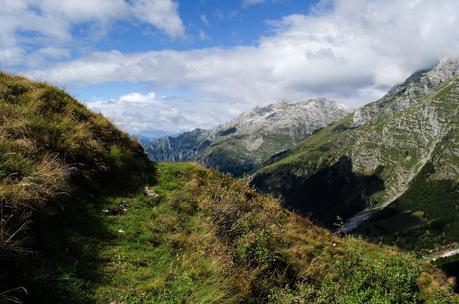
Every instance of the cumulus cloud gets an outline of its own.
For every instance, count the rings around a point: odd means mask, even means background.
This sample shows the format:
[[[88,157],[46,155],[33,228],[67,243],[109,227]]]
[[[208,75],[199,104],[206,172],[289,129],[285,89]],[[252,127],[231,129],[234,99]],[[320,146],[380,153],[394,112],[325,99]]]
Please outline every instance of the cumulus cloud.
[[[164,32],[171,38],[176,38],[185,35],[185,28],[178,14],[178,4],[172,0],[134,0],[130,1],[124,0],[46,0],[0,0],[0,19],[2,23],[0,30],[0,63],[17,64],[23,63],[26,51],[33,43],[39,47],[44,45],[54,48],[59,48],[72,42],[72,26],[91,23],[102,29],[117,20],[124,20],[131,19],[140,21],[153,26]],[[24,38],[23,33],[34,33]]]
[[[28,74],[36,78],[63,84],[94,84],[110,81],[148,81],[156,90],[177,88],[220,97],[225,100],[243,100],[252,104],[266,103],[281,98],[295,99],[320,95],[357,105],[370,101],[382,95],[389,87],[402,80],[415,70],[434,64],[439,58],[459,49],[459,15],[450,13],[459,10],[459,2],[454,0],[437,1],[429,0],[410,0],[391,2],[387,1],[335,0],[330,10],[312,15],[291,15],[270,23],[274,31],[273,35],[261,38],[257,46],[225,48],[214,48],[184,51],[174,51],[170,50],[132,54],[126,54],[116,51],[96,53],[84,58],[43,70],[30,71]]]
[[[205,97],[200,97],[201,101],[198,107],[193,101],[186,97],[181,96],[177,97],[158,96],[153,92],[146,93],[132,92],[115,99],[109,100],[101,100],[97,99],[85,102],[90,109],[103,114],[109,118],[117,125],[131,134],[149,136],[154,136],[168,134],[174,134],[200,127],[203,128],[210,128],[233,117],[242,112],[241,108],[242,104],[226,104],[223,111],[220,104]]]

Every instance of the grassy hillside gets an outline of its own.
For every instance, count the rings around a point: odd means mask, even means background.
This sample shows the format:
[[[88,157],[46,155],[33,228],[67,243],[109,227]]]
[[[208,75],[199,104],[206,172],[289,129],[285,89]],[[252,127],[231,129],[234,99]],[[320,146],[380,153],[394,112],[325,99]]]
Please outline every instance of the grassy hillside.
[[[141,191],[134,195],[105,197],[97,207],[86,205],[83,212],[68,221],[54,223],[51,231],[57,231],[60,239],[68,242],[48,241],[48,247],[44,254],[55,254],[41,268],[38,292],[33,300],[37,302],[98,303],[411,303],[419,302],[436,303],[458,303],[459,299],[452,294],[452,285],[443,274],[426,262],[388,247],[369,244],[361,240],[349,237],[342,239],[316,226],[306,219],[282,209],[276,199],[260,195],[243,183],[195,164],[174,163],[159,165],[159,182],[150,188],[157,195],[147,196]],[[126,212],[117,212],[122,207]]]
[[[40,238],[48,232],[39,225],[39,217],[52,214],[65,215],[86,202],[95,195],[130,191],[154,180],[155,166],[148,160],[139,144],[130,140],[128,136],[114,127],[108,120],[101,116],[90,112],[63,91],[42,83],[35,83],[23,78],[0,73],[0,244],[0,292],[28,284],[26,280],[32,278],[37,257],[34,253],[38,247],[47,247],[46,243],[40,243]],[[12,297],[12,292],[0,295],[0,302],[6,297]]]

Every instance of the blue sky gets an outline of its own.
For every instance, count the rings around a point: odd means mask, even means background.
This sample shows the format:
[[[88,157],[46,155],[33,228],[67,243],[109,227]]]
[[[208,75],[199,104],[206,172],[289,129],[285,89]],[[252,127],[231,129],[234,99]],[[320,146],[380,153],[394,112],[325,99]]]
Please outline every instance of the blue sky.
[[[216,47],[225,48],[236,47],[242,45],[256,45],[260,37],[272,35],[274,31],[268,22],[278,20],[284,16],[297,13],[308,13],[318,1],[314,0],[280,0],[255,2],[251,5],[243,1],[199,0],[180,1],[177,11],[186,29],[186,36],[172,39],[167,34],[151,25],[145,23],[120,21],[113,25],[108,34],[100,39],[92,42],[91,47],[99,51],[106,51],[117,50],[126,54],[139,52],[169,50],[183,51]],[[93,97],[109,99],[134,91],[148,91],[148,85],[144,83],[129,83],[117,84],[108,84],[96,85],[89,87],[69,87],[70,91],[78,98],[90,101]],[[88,24],[74,28],[74,39],[84,39],[85,33],[88,29]],[[159,93],[168,94],[180,94],[180,90],[171,92],[162,89]],[[68,59],[71,60],[77,58],[79,54],[75,54]]]
[[[278,20],[284,16],[297,13],[307,13],[317,1],[305,0],[288,0],[266,1],[251,5],[244,5],[244,1],[234,0],[225,1],[217,0],[180,0],[177,12],[181,18],[188,36],[172,40],[162,32],[152,27],[147,27],[143,24],[134,24],[127,22],[121,22],[114,27],[109,39],[105,39],[97,45],[98,49],[107,51],[115,49],[125,52],[133,52],[168,49],[183,50],[211,47],[228,47],[240,45],[254,45],[262,35],[269,35],[271,27],[266,23],[270,20]]]
[[[102,112],[130,134],[153,136],[178,133],[198,127],[210,128],[258,105],[265,105],[282,99],[297,101],[321,96],[356,107],[379,98],[393,85],[402,81],[414,71],[431,66],[442,57],[458,55],[459,46],[459,2],[455,0],[402,0],[398,1],[372,0],[134,0],[0,0],[0,68],[11,72],[23,74],[36,80],[47,81],[64,88],[95,111]]]

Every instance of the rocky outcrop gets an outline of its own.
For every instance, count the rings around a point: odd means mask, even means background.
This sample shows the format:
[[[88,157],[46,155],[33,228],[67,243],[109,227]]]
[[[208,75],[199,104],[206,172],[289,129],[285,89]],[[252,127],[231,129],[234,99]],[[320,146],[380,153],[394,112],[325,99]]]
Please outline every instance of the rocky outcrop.
[[[432,89],[439,85],[443,82],[448,81],[459,73],[459,57],[443,59],[436,65],[433,68],[416,72],[403,83],[395,86],[389,91],[387,95],[377,102],[371,103],[356,110],[353,119],[353,126],[357,127],[362,125],[381,114],[391,115],[411,106],[412,106],[418,101],[420,97],[424,96],[430,93]]]

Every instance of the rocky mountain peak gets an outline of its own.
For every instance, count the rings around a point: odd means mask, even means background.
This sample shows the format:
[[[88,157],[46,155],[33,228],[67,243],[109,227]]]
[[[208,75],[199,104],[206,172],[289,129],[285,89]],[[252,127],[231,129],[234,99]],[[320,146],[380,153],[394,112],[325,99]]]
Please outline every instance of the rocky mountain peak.
[[[242,114],[235,119],[227,123],[217,127],[216,130],[226,129],[233,127],[237,129],[239,134],[255,134],[262,135],[268,131],[275,131],[281,129],[295,129],[300,125],[308,132],[312,132],[316,125],[328,124],[334,121],[338,116],[350,113],[353,109],[347,106],[338,104],[325,98],[318,98],[297,102],[289,102],[283,101],[262,107],[257,107],[252,111]]]
[[[348,233],[373,216],[376,224],[362,228],[361,233],[377,236],[387,234],[389,243],[402,239],[412,246],[426,247],[435,246],[437,239],[446,244],[452,241],[459,241],[459,220],[457,186],[459,171],[459,124],[459,60],[455,58],[444,59],[430,69],[416,72],[402,84],[396,87],[384,97],[357,110],[353,115],[353,126],[348,116],[310,136],[286,153],[274,158],[252,176],[251,183],[259,189],[282,196],[287,207],[308,214],[330,227],[334,227],[337,216],[346,220],[339,233]],[[411,223],[401,228],[395,227],[402,217]],[[432,231],[436,231],[435,242],[425,242],[433,236]],[[431,224],[438,219],[438,228]],[[386,209],[387,213],[378,213]]]
[[[411,106],[418,101],[418,97],[427,95],[437,86],[441,83],[450,80],[457,75],[459,75],[459,57],[447,57],[440,60],[436,65],[429,69],[421,70],[414,73],[405,81],[401,84],[395,85],[384,97],[377,101],[366,105],[356,110],[353,119],[353,127],[361,126],[377,116],[382,112],[391,115],[404,109]]]
[[[352,112],[350,107],[338,104],[333,101],[323,98],[317,98],[294,103],[283,101],[265,106],[258,106],[251,111],[242,114],[236,118],[213,129],[199,132],[195,131],[187,132],[177,137],[170,137],[157,140],[145,146],[150,158],[156,161],[178,161],[197,160],[209,166],[225,172],[229,172],[238,175],[256,168],[269,158],[288,149],[311,134],[316,130],[324,127]]]
[[[449,57],[441,59],[438,64],[431,69],[426,73],[431,81],[437,84],[440,82],[450,79],[459,73],[459,56],[455,57]]]

